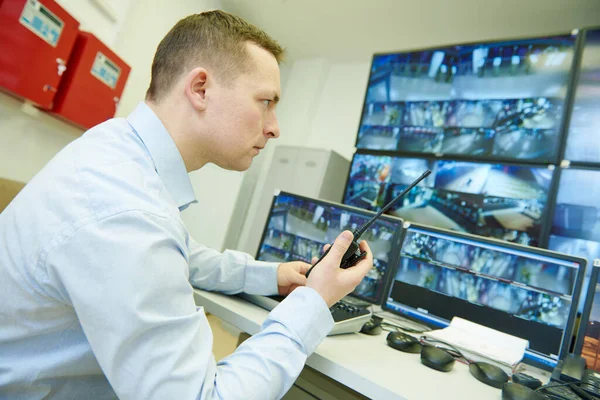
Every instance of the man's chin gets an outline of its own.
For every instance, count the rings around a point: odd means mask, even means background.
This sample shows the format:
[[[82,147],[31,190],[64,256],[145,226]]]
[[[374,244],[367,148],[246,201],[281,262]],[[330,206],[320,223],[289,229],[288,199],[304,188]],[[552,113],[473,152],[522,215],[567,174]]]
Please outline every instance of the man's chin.
[[[243,172],[249,169],[252,163],[253,158],[248,158],[250,159],[239,159],[234,162],[225,164],[226,163],[214,163],[218,166],[224,169],[234,171]]]

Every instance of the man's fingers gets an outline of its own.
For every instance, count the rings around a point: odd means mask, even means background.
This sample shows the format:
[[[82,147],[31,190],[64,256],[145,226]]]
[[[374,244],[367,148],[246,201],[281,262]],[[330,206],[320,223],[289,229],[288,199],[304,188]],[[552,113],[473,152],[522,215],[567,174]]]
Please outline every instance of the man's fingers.
[[[303,275],[306,273],[311,266],[311,264],[305,263],[300,263],[298,272]],[[314,257],[313,256],[313,260],[312,264],[318,260],[318,258]]]
[[[307,279],[305,275],[303,274],[295,274],[291,277],[290,278],[290,282],[291,286],[305,286],[306,284]],[[306,272],[305,270],[304,274]]]
[[[323,253],[327,251],[331,246],[331,244],[325,244],[323,247],[322,252],[323,250]]]
[[[311,261],[311,265],[313,265],[318,261],[318,257],[312,257]]]
[[[327,257],[333,260],[337,265],[338,268],[343,256],[349,247],[353,239],[353,233],[347,230],[340,233],[329,250]]]
[[[373,265],[373,256],[369,246],[367,242],[363,240],[359,245],[360,250],[367,253],[365,257],[352,267],[346,269],[347,273],[358,275],[360,277],[359,282],[369,271]]]
[[[359,244],[359,248],[361,251],[365,251],[369,253],[370,253],[370,248],[365,240],[362,240]]]

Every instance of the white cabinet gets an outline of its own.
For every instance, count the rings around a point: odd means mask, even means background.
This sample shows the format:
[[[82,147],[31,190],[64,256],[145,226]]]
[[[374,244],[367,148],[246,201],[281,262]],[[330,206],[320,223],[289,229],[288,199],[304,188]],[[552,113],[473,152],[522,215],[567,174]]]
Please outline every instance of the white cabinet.
[[[258,198],[258,205],[249,209],[256,209],[253,215],[246,215],[236,248],[256,256],[259,244],[268,215],[274,193],[277,189],[312,198],[341,202],[350,165],[349,161],[334,151],[294,146],[280,146],[275,149],[274,154],[267,173],[267,178],[260,194],[254,197],[255,202]]]

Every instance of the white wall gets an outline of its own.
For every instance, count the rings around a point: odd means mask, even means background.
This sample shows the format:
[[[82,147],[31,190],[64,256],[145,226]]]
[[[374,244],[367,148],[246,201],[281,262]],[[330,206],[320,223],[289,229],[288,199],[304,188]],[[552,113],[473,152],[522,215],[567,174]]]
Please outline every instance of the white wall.
[[[39,111],[31,106],[25,105],[20,101],[0,92],[0,177],[25,182],[29,181],[58,151],[80,135],[82,131]]]
[[[361,113],[363,100],[369,74],[370,62],[362,63],[340,64],[331,64],[320,98],[319,105],[306,138],[306,144],[310,147],[318,147],[334,150],[350,160],[355,151],[354,145]]]
[[[137,0],[58,0],[56,1],[80,22],[80,30],[91,32],[112,49],[116,46],[120,30],[126,18],[131,7]]]
[[[128,16],[120,30],[115,50],[133,68],[121,100],[117,116],[125,116],[131,112],[139,102],[143,100],[150,81],[152,60],[159,42],[177,21],[188,15],[220,7],[220,0],[179,0],[175,1],[153,0],[136,0]]]

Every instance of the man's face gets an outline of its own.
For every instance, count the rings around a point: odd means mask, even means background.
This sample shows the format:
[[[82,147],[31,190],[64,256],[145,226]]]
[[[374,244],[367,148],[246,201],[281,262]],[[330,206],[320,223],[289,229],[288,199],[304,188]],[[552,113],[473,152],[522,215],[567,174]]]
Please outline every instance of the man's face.
[[[211,130],[209,142],[210,161],[225,169],[243,171],[249,168],[253,159],[266,146],[268,139],[279,137],[279,128],[275,113],[275,107],[280,95],[280,75],[278,63],[272,54],[256,45],[247,43],[247,50],[249,56],[249,71],[240,73],[232,84],[228,85],[217,83],[215,90],[207,92],[209,103],[209,115]]]

